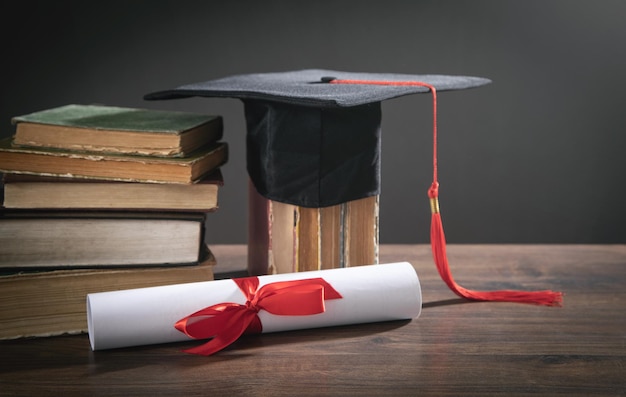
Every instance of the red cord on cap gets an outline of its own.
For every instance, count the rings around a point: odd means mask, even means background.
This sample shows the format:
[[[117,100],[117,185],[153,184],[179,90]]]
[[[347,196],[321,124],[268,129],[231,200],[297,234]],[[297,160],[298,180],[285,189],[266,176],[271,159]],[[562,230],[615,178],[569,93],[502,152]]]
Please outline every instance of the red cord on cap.
[[[433,182],[428,191],[432,213],[431,224],[431,247],[435,264],[441,277],[451,290],[461,297],[472,300],[481,301],[497,301],[526,303],[549,306],[558,306],[562,305],[563,293],[549,290],[539,291],[518,291],[514,290],[480,291],[469,290],[457,284],[453,278],[450,270],[446,252],[446,241],[440,214],[438,195],[439,185],[438,181],[437,152],[437,97],[436,88],[428,83],[412,81],[379,81],[334,79],[327,82],[334,84],[360,84],[406,86],[420,86],[428,88],[432,94],[433,102]]]

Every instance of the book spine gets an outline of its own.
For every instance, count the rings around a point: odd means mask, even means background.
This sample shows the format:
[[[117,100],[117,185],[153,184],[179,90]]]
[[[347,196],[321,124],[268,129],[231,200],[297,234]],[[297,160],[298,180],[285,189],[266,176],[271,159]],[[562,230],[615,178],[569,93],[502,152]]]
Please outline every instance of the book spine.
[[[321,252],[321,237],[323,231],[320,224],[320,209],[316,208],[311,208],[299,207],[296,227],[297,231],[296,239],[297,247],[297,256],[296,271],[307,271],[320,270]]]
[[[344,247],[344,267],[365,265],[378,263],[379,231],[378,233],[379,217],[379,196],[373,196],[358,200],[347,202],[344,220],[345,229],[344,234],[345,249]]]
[[[307,208],[268,200],[257,193],[254,187],[250,184],[250,199],[248,255],[248,271],[255,275],[296,272],[376,264],[380,261],[378,251],[379,245],[379,197],[375,196],[323,208]]]

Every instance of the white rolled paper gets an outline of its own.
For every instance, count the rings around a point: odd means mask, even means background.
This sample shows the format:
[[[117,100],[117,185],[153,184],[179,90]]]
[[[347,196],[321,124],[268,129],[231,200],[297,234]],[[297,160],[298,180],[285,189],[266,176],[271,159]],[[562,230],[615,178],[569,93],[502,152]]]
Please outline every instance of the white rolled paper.
[[[191,340],[188,336],[173,327],[177,321],[203,308],[225,302],[245,304],[246,298],[234,281],[226,279],[221,280],[87,294],[88,329],[91,348],[97,350],[184,341]],[[319,314],[299,316],[283,315],[274,315],[262,310],[258,314],[264,333],[282,331],[416,318],[420,315],[422,303],[420,283],[414,268],[407,262],[393,263],[295,273],[259,276],[259,288],[269,283],[321,277],[335,289],[343,298],[325,300],[325,311]]]

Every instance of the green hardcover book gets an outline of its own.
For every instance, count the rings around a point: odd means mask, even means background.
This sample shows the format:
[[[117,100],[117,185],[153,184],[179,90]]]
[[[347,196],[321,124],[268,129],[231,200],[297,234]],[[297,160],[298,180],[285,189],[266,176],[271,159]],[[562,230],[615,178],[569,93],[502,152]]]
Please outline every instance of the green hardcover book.
[[[223,125],[221,116],[215,116],[184,112],[119,107],[99,105],[82,105],[72,104],[11,118],[16,129],[13,142],[14,146],[49,148],[68,150],[142,155],[183,157],[200,148],[221,139],[223,134]]]

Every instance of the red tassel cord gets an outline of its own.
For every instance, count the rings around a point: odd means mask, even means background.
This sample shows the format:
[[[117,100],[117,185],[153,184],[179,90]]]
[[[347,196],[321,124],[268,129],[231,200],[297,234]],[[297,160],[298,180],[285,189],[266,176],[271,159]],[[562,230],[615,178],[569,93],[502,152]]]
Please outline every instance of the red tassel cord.
[[[462,298],[478,301],[491,301],[514,302],[550,306],[562,306],[563,293],[549,290],[535,291],[502,290],[494,291],[477,291],[467,289],[456,283],[451,273],[446,252],[446,241],[440,214],[438,198],[438,191],[439,187],[438,178],[437,149],[437,94],[436,89],[433,85],[421,82],[405,81],[383,81],[345,80],[336,79],[329,82],[336,84],[363,84],[419,86],[428,88],[432,94],[433,102],[433,181],[428,193],[432,213],[430,238],[433,257],[439,273],[442,279],[452,291]]]

